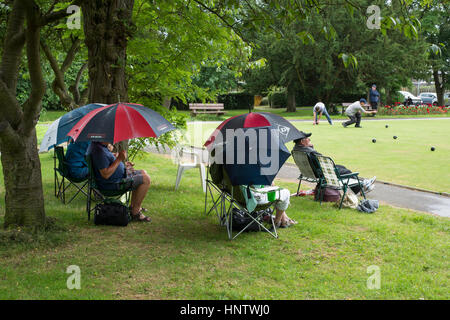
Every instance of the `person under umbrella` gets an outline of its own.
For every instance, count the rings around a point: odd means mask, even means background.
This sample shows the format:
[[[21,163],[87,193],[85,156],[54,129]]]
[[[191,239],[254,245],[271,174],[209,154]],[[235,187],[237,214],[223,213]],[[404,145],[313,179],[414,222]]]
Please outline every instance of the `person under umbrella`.
[[[117,190],[124,182],[129,183],[132,190],[131,203],[131,215],[134,221],[148,222],[152,220],[143,214],[142,203],[147,193],[151,183],[149,174],[144,170],[136,170],[128,163],[124,164],[127,154],[125,150],[120,150],[116,158],[108,148],[109,143],[114,144],[121,141],[141,137],[156,137],[175,129],[172,125],[158,113],[141,105],[128,103],[117,103],[91,111],[76,124],[68,134],[76,141],[93,141],[88,151],[92,159],[96,181],[100,189],[107,190]]]
[[[283,118],[266,113],[250,113],[226,119],[213,133],[204,145],[211,151],[214,150],[214,161],[219,165],[223,165],[232,185],[247,186],[248,193],[246,195],[247,207],[251,211],[249,207],[249,200],[254,205],[263,203],[268,200],[257,190],[270,186],[279,170],[290,155],[284,143],[299,136],[298,130]],[[285,227],[298,223],[287,216],[286,211],[289,204],[290,193],[286,188],[277,193],[275,223],[277,227]],[[252,186],[253,191],[250,192],[248,186]],[[241,188],[245,194],[245,188]]]

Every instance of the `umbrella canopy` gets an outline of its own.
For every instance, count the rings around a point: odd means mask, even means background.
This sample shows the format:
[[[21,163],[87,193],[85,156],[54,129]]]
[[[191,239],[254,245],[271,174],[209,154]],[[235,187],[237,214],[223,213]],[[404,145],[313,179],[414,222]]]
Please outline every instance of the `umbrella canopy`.
[[[71,137],[76,141],[94,141],[109,142],[114,144],[120,141],[142,137],[158,137],[165,133],[175,129],[175,127],[157,112],[138,104],[126,103],[116,103],[92,111],[85,115],[72,129],[68,134]]]
[[[249,113],[232,117],[222,122],[208,139],[205,145],[211,153],[214,149],[214,161],[219,164],[223,164],[228,175],[233,185],[246,185],[257,184],[270,185],[281,167],[291,154],[283,143],[302,137],[300,133],[295,127],[282,117],[268,113],[257,113]]]
[[[46,152],[55,146],[68,141],[69,137],[67,135],[74,125],[82,118],[91,111],[101,107],[107,106],[104,104],[96,104],[89,104],[71,111],[67,113],[53,122],[48,129],[45,134],[41,144],[39,152]]]
[[[236,134],[227,137],[223,143],[217,143],[214,148],[214,161],[219,164],[223,164],[233,186],[234,185],[270,185],[282,166],[291,154],[284,144],[279,138],[276,130],[266,127],[261,128],[249,128],[241,130],[235,130]]]
[[[232,117],[222,122],[213,132],[204,145],[209,149],[213,148],[216,138],[220,133],[224,138],[227,129],[249,128],[268,127],[277,130],[279,133],[279,138],[283,143],[300,138],[302,137],[298,129],[295,127],[288,121],[282,117],[274,114],[263,112],[253,112]]]

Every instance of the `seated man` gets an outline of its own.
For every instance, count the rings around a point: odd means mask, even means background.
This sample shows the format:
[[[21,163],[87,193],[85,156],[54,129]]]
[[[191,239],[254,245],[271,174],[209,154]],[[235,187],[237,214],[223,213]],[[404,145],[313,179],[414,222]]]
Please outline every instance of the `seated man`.
[[[92,142],[91,146],[88,152],[91,156],[96,180],[98,187],[102,190],[117,190],[120,188],[120,184],[125,179],[131,183],[132,193],[130,210],[131,208],[131,215],[133,220],[143,222],[149,222],[151,221],[150,217],[146,217],[143,213],[142,203],[150,186],[150,178],[145,170],[134,170],[129,162],[127,162],[127,166],[131,169],[128,170],[123,162],[127,156],[126,151],[122,150],[118,154],[116,158],[108,148],[108,143],[104,142]]]
[[[321,153],[317,152],[311,142],[309,137],[313,134],[309,133],[305,133],[300,131],[303,137],[293,141],[295,144],[293,150],[305,152],[309,155],[310,154],[321,155]],[[363,180],[362,184],[364,189],[364,193],[370,193],[374,188],[374,183],[376,179],[376,175],[372,178]],[[335,165],[341,175],[351,173],[351,171],[345,167],[341,165]],[[355,186],[351,188],[354,193],[357,194],[361,191],[359,186]]]
[[[85,158],[86,153],[89,146],[91,142],[73,142],[73,139],[69,144],[65,156],[65,161],[67,165],[70,176],[77,179],[83,179],[87,178],[88,174],[89,174],[88,165]]]
[[[274,221],[276,228],[286,228],[298,223],[298,222],[292,219],[287,216],[286,211],[290,203],[290,193],[288,189],[282,189],[275,191],[275,207],[276,213]],[[258,192],[258,189],[262,189],[268,186],[253,186],[251,192],[255,202],[259,205],[269,203],[268,196],[267,192]]]
[[[234,188],[233,192],[233,196],[236,200],[238,202],[246,205],[248,211],[253,212],[257,205],[263,205],[269,203],[267,192],[258,192],[258,189],[263,188],[268,186],[250,186],[250,188],[246,185],[242,185],[238,188]],[[288,217],[286,211],[290,203],[290,192],[286,189],[281,189],[276,195],[275,203],[276,215],[274,221],[276,228],[285,228],[298,223],[298,222]],[[228,192],[231,192],[231,182],[222,164],[214,162],[210,166],[210,172],[212,181],[216,184],[223,185]],[[210,153],[214,155],[214,150]],[[250,190],[250,194],[246,192]]]

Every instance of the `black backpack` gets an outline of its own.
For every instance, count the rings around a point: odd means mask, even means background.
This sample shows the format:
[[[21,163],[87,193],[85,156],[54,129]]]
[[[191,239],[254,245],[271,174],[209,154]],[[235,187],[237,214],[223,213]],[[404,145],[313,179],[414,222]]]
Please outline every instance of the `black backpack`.
[[[123,226],[127,226],[131,218],[129,208],[123,204],[120,200],[106,198],[103,202],[96,205],[94,213],[94,221],[95,225],[104,225]]]
[[[256,222],[244,212],[236,208],[233,208],[232,225],[232,230],[236,231],[240,231],[246,227],[250,222],[251,224],[243,231],[248,232],[255,232],[263,230],[260,225]],[[273,211],[269,209],[262,210],[265,212],[263,213],[260,211],[256,211],[250,214],[252,216],[256,219],[256,217],[261,216],[257,220],[262,223],[264,222],[264,218],[271,215]]]

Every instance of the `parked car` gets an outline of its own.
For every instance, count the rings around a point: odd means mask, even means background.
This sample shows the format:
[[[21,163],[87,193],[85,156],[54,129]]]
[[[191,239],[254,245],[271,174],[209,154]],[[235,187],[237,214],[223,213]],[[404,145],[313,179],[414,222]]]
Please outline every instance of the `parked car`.
[[[419,105],[423,103],[422,99],[419,97],[414,96],[414,95],[409,92],[405,91],[398,91],[403,97],[404,99],[403,104],[406,105],[410,105],[414,104],[415,105]]]
[[[444,105],[448,107],[450,106],[450,92],[448,92],[444,94]]]
[[[428,104],[437,105],[438,103],[438,101],[436,93],[426,92],[424,92],[419,95],[419,97],[422,99],[423,103]]]

